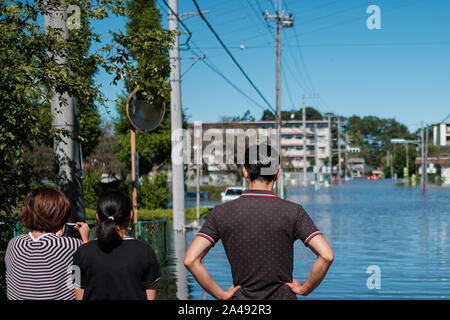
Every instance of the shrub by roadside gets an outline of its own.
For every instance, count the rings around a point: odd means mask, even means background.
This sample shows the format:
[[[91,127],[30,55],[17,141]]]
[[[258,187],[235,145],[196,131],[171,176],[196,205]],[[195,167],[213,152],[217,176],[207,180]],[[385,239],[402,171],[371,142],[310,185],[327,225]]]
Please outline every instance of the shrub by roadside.
[[[147,209],[143,208],[138,210],[138,220],[153,220],[166,219],[169,221],[171,221],[173,217],[173,213],[172,209]],[[189,207],[185,209],[186,215],[186,220],[196,220],[196,207]],[[209,214],[212,211],[213,207],[201,207],[200,210],[200,215],[201,219],[206,218]],[[86,219],[95,219],[95,210],[91,209],[86,209]]]

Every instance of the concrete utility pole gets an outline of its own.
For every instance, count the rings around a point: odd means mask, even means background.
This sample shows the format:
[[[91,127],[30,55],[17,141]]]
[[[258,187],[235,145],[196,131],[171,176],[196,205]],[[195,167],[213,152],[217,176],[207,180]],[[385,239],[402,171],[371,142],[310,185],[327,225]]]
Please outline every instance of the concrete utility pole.
[[[390,174],[392,180],[393,178],[393,163],[392,156],[390,152],[391,151],[387,151],[387,166],[390,167]]]
[[[288,16],[284,16],[284,13],[281,8],[281,0],[278,1],[278,8],[275,0],[275,5],[276,11],[274,15],[269,15],[267,9],[264,14],[265,19],[274,19],[276,26],[276,111],[277,131],[277,135],[278,151],[281,158],[281,81],[280,77],[281,67],[281,28],[288,28],[293,27],[293,17],[290,13]],[[280,194],[281,189],[277,182],[277,194]]]
[[[428,180],[427,179],[427,167],[428,149],[428,126],[426,126],[425,131],[425,137],[426,135],[425,142],[425,156],[424,160],[425,164],[425,174],[424,172],[425,178],[425,188],[426,188]]]
[[[425,173],[426,169],[425,162],[426,161],[425,156],[425,142],[424,131],[423,120],[421,123],[421,145],[420,143],[421,149],[421,167],[422,171],[421,178],[421,182],[422,192],[424,193],[426,190],[426,186]]]
[[[182,155],[175,154],[177,148],[182,142],[182,112],[181,99],[180,76],[180,64],[179,39],[178,34],[174,39],[173,47],[169,51],[169,56],[171,67],[170,77],[171,93],[170,97],[171,117],[172,147],[172,181],[173,203],[173,229],[179,231],[183,231],[185,227],[184,185],[184,167]],[[169,30],[178,32],[178,0],[169,0],[168,20]]]
[[[315,122],[314,127],[314,150],[315,164],[314,168],[315,184],[315,188],[316,192],[320,188],[319,181],[319,167],[318,160],[319,162],[318,153],[318,142],[317,129],[317,125]]]
[[[345,157],[344,174],[344,180],[345,182],[348,176],[348,136],[349,135],[345,134]]]
[[[405,149],[406,161],[406,178],[408,182],[409,180],[409,169],[408,152],[408,144],[406,141],[405,145]]]
[[[306,98],[303,94],[302,99],[302,110],[303,130],[303,175],[304,173],[303,180],[304,186],[307,187],[307,157],[306,140],[307,136],[306,129]]]
[[[330,187],[332,184],[332,154],[333,156],[332,149],[332,138],[331,119],[331,114],[328,114],[328,118],[329,136],[329,146],[330,154],[328,163],[329,167],[329,179]]]
[[[338,138],[337,136],[338,152],[338,179],[340,185],[342,181],[341,178],[342,169],[341,162],[341,152],[340,135],[340,117],[338,117],[337,120],[337,130]]]
[[[66,194],[70,200],[72,213],[72,221],[85,221],[85,211],[82,184],[82,162],[81,145],[76,139],[79,132],[79,128],[76,116],[76,103],[74,98],[65,93],[61,95],[55,94],[51,103],[51,110],[53,118],[52,127],[57,130],[54,139],[54,146],[55,164],[57,172],[57,187]],[[45,28],[53,28],[59,30],[62,38],[67,40],[69,37],[69,30],[67,24],[67,8],[63,2],[61,7],[53,8],[49,9],[49,13],[44,15],[44,22]],[[62,65],[66,63],[65,57],[56,57],[57,62]]]

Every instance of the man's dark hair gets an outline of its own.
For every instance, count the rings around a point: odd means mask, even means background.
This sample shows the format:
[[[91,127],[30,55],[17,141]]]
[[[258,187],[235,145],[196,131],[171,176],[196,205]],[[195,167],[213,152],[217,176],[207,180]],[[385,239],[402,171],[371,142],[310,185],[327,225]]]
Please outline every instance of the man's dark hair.
[[[263,182],[269,183],[275,180],[278,170],[280,162],[280,157],[277,151],[271,146],[267,144],[261,144],[257,145],[253,145],[248,147],[245,152],[245,158],[244,165],[249,175],[250,181],[259,180]]]

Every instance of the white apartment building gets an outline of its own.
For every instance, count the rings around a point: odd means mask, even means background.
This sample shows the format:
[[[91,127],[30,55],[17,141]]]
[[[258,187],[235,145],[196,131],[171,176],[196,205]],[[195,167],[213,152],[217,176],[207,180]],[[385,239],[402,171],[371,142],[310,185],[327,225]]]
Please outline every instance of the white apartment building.
[[[281,133],[280,138],[282,167],[288,171],[301,171],[306,167],[308,171],[312,171],[316,151],[317,155],[319,169],[324,166],[329,165],[323,161],[331,155],[330,148],[331,131],[329,127],[328,121],[320,120],[314,120],[306,121],[306,130],[303,129],[303,121],[294,120],[292,121],[283,121],[281,127]],[[222,136],[223,152],[215,155],[216,158],[225,158],[226,148],[226,133],[238,137],[244,135],[247,140],[246,144],[248,144],[248,137],[256,133],[257,137],[269,137],[268,141],[270,144],[270,137],[275,137],[276,129],[276,121],[255,121],[253,122],[233,122],[201,123],[203,137],[208,133]],[[220,183],[227,179],[227,185],[232,179],[233,173],[238,166],[219,163],[218,159],[204,159],[202,160],[207,163],[208,171],[210,176],[211,184]],[[194,137],[193,130],[194,124],[190,123],[189,128],[192,137]],[[203,150],[210,142],[203,139],[202,144]],[[314,141],[317,136],[317,142]]]
[[[450,146],[450,122],[441,122],[443,123],[438,123],[432,124],[433,140],[433,144],[439,146]]]

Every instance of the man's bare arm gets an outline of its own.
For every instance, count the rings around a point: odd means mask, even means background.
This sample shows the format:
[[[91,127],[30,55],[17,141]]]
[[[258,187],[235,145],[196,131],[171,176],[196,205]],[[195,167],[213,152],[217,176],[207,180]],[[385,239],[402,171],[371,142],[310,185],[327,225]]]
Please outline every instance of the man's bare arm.
[[[217,299],[222,300],[229,300],[241,287],[232,285],[228,290],[223,290],[212,278],[202,262],[203,257],[206,255],[212,246],[211,242],[204,238],[199,236],[195,237],[185,255],[184,262],[185,265],[192,274],[203,289]]]
[[[334,259],[334,255],[333,251],[325,239],[322,235],[318,235],[309,240],[308,246],[317,256],[309,275],[305,282],[302,284],[297,280],[293,278],[293,282],[286,283],[294,293],[306,296],[310,294],[321,282],[324,278],[326,274]]]
[[[78,300],[83,300],[84,290],[84,289],[79,288],[75,287],[74,289],[75,293],[75,299]]]
[[[146,292],[147,300],[156,300],[157,288],[157,284],[154,284],[154,285],[147,288],[146,287]]]

